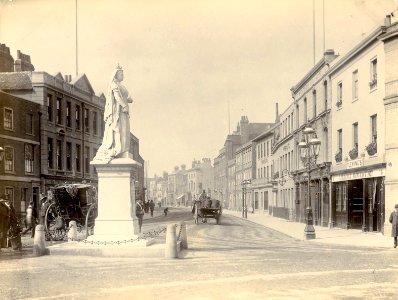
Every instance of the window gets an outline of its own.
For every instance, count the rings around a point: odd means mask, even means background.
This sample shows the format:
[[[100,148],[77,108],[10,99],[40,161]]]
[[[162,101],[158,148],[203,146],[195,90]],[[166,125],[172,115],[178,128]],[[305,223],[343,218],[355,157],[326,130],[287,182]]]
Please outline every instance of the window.
[[[354,123],[353,126],[353,148],[359,149],[358,148],[358,123]]]
[[[13,206],[15,206],[14,199],[14,188],[12,187],[5,187],[5,194],[7,199],[11,202]]]
[[[76,170],[77,172],[81,172],[81,146],[77,144],[76,147],[75,162],[76,166]]]
[[[304,124],[307,123],[308,119],[307,118],[307,100],[308,99],[304,98],[304,106],[303,110],[304,109],[303,113],[304,117]]]
[[[85,155],[84,153],[85,161],[85,171],[88,173],[90,173],[90,163],[89,165],[90,159],[90,152],[89,147],[85,147]]]
[[[57,168],[58,170],[62,170],[62,141],[58,140],[56,142],[56,151],[57,161],[56,159],[57,163]]]
[[[62,104],[61,100],[63,100],[59,97],[57,97],[57,116],[56,123],[58,124],[62,124]]]
[[[53,157],[53,140],[52,138],[48,138],[47,146],[48,150],[48,169],[52,169],[54,168]]]
[[[300,116],[299,111],[299,105],[296,105],[296,112],[297,120],[296,118],[297,129],[300,127],[299,114]]]
[[[327,81],[324,81],[323,87],[324,93],[324,109],[327,110],[328,106],[328,90],[327,92],[328,86]]]
[[[72,150],[72,144],[69,142],[67,142],[66,145],[66,169],[67,171],[71,171],[72,169],[72,163],[71,158],[72,152],[71,154]]]
[[[34,146],[30,144],[25,144],[25,173],[30,173],[30,174],[34,173]]]
[[[4,129],[13,130],[13,110],[9,108],[4,108]]]
[[[352,75],[352,94],[353,100],[359,99],[358,98],[358,70],[355,70]]]
[[[88,109],[84,109],[84,120],[85,132],[87,132],[88,134],[89,130],[89,111]]]
[[[97,135],[98,130],[97,127],[97,112],[93,112],[93,131],[94,135]]]
[[[337,146],[338,152],[342,153],[342,129],[339,129],[337,133],[338,133],[337,136],[338,137],[337,142]]]
[[[317,114],[317,97],[316,90],[314,90],[313,93],[313,118],[315,118]]]
[[[52,95],[48,94],[50,95],[47,95],[47,103],[48,121],[53,122],[53,108],[54,106],[53,99]]]
[[[21,212],[25,212],[27,207],[26,208],[26,203],[28,199],[28,188],[22,188],[21,191]]]
[[[7,146],[5,146],[5,150],[4,148],[5,154],[4,158],[5,166],[5,172],[14,172],[14,148]]]
[[[33,135],[33,114],[27,113],[26,116],[26,133],[29,134]]]
[[[76,129],[79,130],[81,129],[81,115],[80,106],[76,105],[75,110],[75,115]]]
[[[67,127],[71,127],[71,102],[67,102],[66,105],[66,125]]]
[[[372,117],[371,115],[371,141],[375,143],[377,143],[377,115],[373,115]]]
[[[369,83],[370,89],[375,89],[377,86],[377,58],[375,58],[371,60],[370,71],[370,81]]]
[[[339,82],[337,86],[337,104],[336,102],[337,107],[340,107],[342,104],[342,91],[343,87],[342,82]]]

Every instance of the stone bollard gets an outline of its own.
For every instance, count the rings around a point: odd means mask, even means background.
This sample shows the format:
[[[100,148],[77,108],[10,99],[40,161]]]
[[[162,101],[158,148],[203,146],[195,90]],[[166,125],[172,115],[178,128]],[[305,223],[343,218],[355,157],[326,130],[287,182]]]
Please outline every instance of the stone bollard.
[[[177,246],[176,233],[176,229],[175,224],[168,224],[167,227],[166,239],[165,250],[165,258],[178,258]]]
[[[68,238],[68,242],[76,241],[77,239],[77,226],[76,221],[70,221],[69,224]]]
[[[33,250],[33,255],[36,256],[48,255],[49,253],[49,249],[46,248],[45,239],[45,230],[44,225],[37,225],[35,228],[35,232]]]
[[[181,222],[177,228],[177,231],[180,232],[180,236],[179,240],[181,241],[181,249],[188,249],[187,235],[186,228],[186,224],[185,222]]]

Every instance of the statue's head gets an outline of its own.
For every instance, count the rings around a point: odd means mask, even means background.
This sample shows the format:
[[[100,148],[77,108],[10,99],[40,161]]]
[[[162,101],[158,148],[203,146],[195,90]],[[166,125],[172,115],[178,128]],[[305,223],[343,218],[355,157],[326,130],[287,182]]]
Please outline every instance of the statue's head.
[[[124,75],[122,67],[118,64],[116,68],[115,69],[115,73],[114,78],[118,80],[119,82],[124,80]]]

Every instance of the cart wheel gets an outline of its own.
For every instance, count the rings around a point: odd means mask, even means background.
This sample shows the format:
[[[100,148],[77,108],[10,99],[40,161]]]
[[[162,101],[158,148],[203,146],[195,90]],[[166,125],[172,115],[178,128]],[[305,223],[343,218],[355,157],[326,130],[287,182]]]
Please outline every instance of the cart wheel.
[[[63,240],[66,236],[67,231],[66,230],[66,223],[62,216],[58,215],[56,208],[55,203],[51,203],[47,209],[45,217],[45,222],[46,237],[54,241],[59,241]]]
[[[87,212],[85,224],[85,233],[86,239],[89,235],[93,235],[94,233],[95,219],[97,216],[97,205],[98,204],[94,203],[89,208]]]

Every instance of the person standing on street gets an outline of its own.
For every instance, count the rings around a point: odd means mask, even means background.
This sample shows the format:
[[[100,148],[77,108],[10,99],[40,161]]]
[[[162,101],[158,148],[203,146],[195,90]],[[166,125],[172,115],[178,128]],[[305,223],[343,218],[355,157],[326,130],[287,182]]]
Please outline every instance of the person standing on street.
[[[144,211],[144,207],[142,201],[143,200],[138,200],[137,204],[136,205],[136,215],[138,219],[139,223],[139,231],[141,234],[141,230],[143,222]]]
[[[26,210],[26,223],[27,227],[26,232],[30,230],[31,230],[31,237],[33,238],[35,234],[35,229],[37,222],[37,217],[38,217],[36,208],[33,201],[30,201],[28,206]]]
[[[155,209],[155,204],[153,200],[150,200],[149,204],[151,215],[151,217],[153,217],[154,207]]]
[[[394,248],[398,247],[397,246],[398,227],[398,204],[395,204],[395,211],[392,212],[390,216],[389,221],[392,225],[392,231],[391,235],[394,239]]]
[[[40,217],[39,219],[40,225],[44,225],[45,221],[45,217],[47,209],[50,203],[49,202],[46,196],[42,195],[41,196],[40,201],[41,205],[40,210]]]

